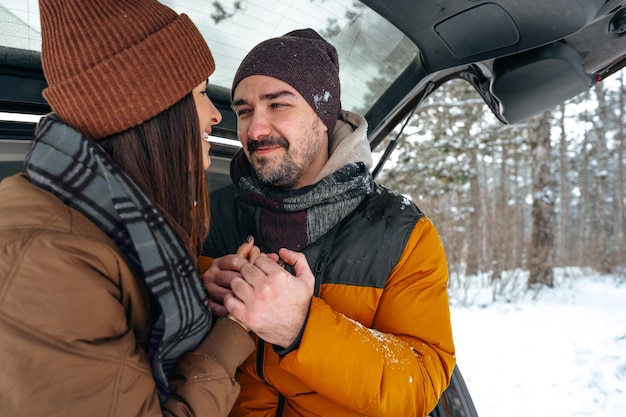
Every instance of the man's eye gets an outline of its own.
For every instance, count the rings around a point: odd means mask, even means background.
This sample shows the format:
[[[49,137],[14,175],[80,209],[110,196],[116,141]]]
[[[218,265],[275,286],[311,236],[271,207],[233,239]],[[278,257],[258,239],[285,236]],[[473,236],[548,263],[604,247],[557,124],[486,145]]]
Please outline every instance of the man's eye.
[[[240,116],[248,114],[251,111],[248,109],[237,109],[236,112],[237,116]]]

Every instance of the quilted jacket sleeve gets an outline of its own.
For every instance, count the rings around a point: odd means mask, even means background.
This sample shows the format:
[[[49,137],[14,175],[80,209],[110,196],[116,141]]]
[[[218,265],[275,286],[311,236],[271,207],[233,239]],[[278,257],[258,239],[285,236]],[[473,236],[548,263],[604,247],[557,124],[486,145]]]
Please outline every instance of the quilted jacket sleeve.
[[[173,398],[162,408],[157,399],[156,390],[145,348],[149,337],[150,313],[145,293],[115,246],[101,231],[75,211],[50,204],[17,227],[8,221],[2,223],[0,259],[0,358],[0,415],[97,416],[114,416],[199,415],[226,416],[239,391],[239,385],[233,380],[236,368],[254,349],[254,341],[240,326],[227,319],[219,320],[199,348],[181,359],[173,375]]]
[[[241,326],[226,318],[220,318],[205,340],[196,351],[185,356],[176,368],[172,382],[175,394],[171,400],[164,405],[164,415],[196,415],[227,416],[231,409],[240,390],[239,384],[235,382],[235,374],[237,366],[252,352],[254,345],[252,339]]]
[[[280,366],[309,384],[314,390],[347,408],[369,416],[424,416],[435,407],[441,394],[448,385],[455,363],[455,355],[452,336],[447,291],[448,270],[443,248],[435,228],[427,218],[422,218],[414,228],[402,256],[389,278],[380,298],[371,329],[331,309],[322,299],[313,298],[309,317],[299,348],[282,357]]]

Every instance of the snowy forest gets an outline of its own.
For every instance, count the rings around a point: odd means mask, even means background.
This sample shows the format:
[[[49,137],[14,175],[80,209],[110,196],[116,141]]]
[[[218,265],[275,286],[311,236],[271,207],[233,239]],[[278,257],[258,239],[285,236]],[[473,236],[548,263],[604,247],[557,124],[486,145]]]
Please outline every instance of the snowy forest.
[[[527,287],[554,285],[554,268],[576,266],[626,277],[625,175],[624,170],[626,123],[626,81],[623,71],[597,84],[587,92],[534,118],[515,125],[506,125],[496,119],[475,90],[462,79],[449,82],[433,92],[418,108],[402,133],[393,132],[376,151],[397,139],[395,151],[376,179],[383,184],[411,198],[436,225],[446,248],[451,277],[487,274],[493,283],[501,280],[505,271],[527,270]]]

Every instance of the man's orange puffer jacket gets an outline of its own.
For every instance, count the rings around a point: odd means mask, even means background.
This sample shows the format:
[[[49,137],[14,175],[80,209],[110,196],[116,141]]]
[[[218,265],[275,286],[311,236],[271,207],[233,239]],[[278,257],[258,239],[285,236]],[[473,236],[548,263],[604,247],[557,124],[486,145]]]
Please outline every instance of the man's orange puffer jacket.
[[[303,251],[316,277],[316,293],[312,300],[308,317],[296,347],[283,352],[259,339],[256,350],[239,369],[237,378],[243,389],[230,416],[424,416],[435,407],[441,394],[448,385],[455,363],[447,290],[448,271],[443,247],[434,226],[413,203],[377,185],[376,190],[345,220]],[[225,235],[210,243],[211,234],[206,249],[216,255],[228,253],[229,248],[223,246]],[[218,210],[222,214],[228,212],[237,217],[237,202],[213,199],[218,204],[235,204],[230,210]],[[219,224],[242,224],[222,217]],[[241,240],[233,232],[233,248]]]

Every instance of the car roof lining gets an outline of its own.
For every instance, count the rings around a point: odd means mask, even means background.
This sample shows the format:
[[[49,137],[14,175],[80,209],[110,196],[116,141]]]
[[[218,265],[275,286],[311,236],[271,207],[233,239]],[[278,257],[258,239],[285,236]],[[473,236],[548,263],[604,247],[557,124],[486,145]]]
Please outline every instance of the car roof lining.
[[[526,50],[562,39],[578,31],[595,18],[605,1],[601,0],[566,0],[536,1],[502,0],[477,4],[476,2],[463,0],[453,0],[439,1],[434,5],[430,2],[408,2],[400,0],[390,0],[386,2],[363,0],[364,3],[379,13],[397,27],[417,45],[420,51],[425,68],[428,73],[468,63],[490,59]]]
[[[578,53],[562,42],[557,42],[516,55],[498,59],[494,61],[491,90],[502,104],[501,113],[508,123],[516,123],[549,109],[589,89],[594,83],[594,78],[586,73]]]

